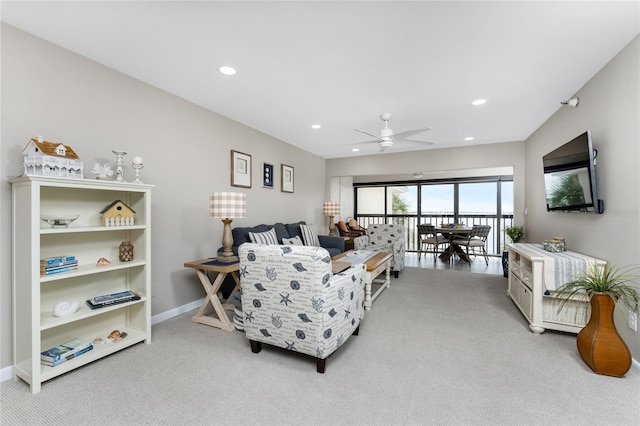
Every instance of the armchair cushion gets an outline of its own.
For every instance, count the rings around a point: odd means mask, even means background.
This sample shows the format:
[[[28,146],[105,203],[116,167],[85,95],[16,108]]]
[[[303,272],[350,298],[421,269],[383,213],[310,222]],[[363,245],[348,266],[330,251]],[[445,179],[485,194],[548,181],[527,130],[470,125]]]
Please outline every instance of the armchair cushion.
[[[342,234],[348,234],[349,230],[348,230],[347,226],[344,221],[339,221],[336,226],[340,232],[341,236],[347,236]]]
[[[242,293],[242,304],[246,337],[252,342],[252,349],[261,347],[254,342],[264,343],[313,356],[318,360],[324,360],[339,347],[345,343],[358,327],[364,313],[364,285],[365,265],[356,264],[341,273],[332,275],[330,254],[322,247],[298,246],[272,246],[244,243],[239,248]]]

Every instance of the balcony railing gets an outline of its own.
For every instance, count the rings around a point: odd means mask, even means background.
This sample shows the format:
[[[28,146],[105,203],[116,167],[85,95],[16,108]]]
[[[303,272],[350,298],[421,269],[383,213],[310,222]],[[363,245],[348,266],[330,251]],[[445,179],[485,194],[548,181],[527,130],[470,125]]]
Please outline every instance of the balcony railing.
[[[405,250],[418,252],[420,246],[417,228],[417,224],[430,224],[438,227],[442,222],[449,223],[454,222],[451,217],[447,218],[440,215],[405,215],[362,215],[355,218],[359,224],[366,228],[370,224],[382,224],[386,223],[401,224],[405,224]],[[457,222],[464,224],[465,227],[471,227],[474,225],[491,225],[491,231],[487,240],[487,251],[490,256],[501,256],[506,239],[505,230],[513,224],[513,214],[497,216],[495,215],[473,214],[471,215],[459,215]]]

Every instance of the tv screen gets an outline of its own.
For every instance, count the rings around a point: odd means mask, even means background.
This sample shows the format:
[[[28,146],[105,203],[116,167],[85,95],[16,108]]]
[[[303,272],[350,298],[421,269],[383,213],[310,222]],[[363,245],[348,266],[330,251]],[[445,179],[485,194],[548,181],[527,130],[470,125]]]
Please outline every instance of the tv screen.
[[[547,211],[563,211],[603,213],[604,209],[603,201],[598,199],[595,175],[595,158],[598,152],[592,148],[591,132],[587,131],[543,157],[545,193]]]

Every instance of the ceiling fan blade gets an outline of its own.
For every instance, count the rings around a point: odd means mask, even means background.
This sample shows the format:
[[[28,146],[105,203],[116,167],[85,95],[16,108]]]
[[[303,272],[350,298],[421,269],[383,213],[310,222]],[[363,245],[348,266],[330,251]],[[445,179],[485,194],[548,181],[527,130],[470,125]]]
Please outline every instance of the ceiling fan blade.
[[[400,141],[409,142],[413,142],[426,144],[431,145],[435,144],[433,143],[435,142],[425,141],[409,139],[403,139]]]
[[[362,133],[372,137],[375,138],[375,142],[382,141],[382,139],[377,135],[375,135],[360,129],[354,129],[354,130]]]
[[[405,131],[393,134],[391,137],[397,139],[404,139],[408,137],[427,131],[432,129],[428,127],[417,129]]]
[[[378,140],[371,140],[367,141],[354,143],[354,145],[361,145],[374,143],[378,144],[382,141]]]

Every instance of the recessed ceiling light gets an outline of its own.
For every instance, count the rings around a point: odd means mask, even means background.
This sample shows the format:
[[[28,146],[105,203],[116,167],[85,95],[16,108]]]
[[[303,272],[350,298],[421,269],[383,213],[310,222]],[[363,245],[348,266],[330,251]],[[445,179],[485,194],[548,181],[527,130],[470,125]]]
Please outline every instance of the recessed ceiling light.
[[[465,137],[464,140],[466,141],[470,141],[474,140],[474,137]]]
[[[476,106],[485,104],[488,101],[485,99],[477,99],[472,102],[472,105]]]
[[[230,66],[221,66],[219,69],[220,72],[225,75],[230,75],[228,76],[234,75],[237,73],[236,69]]]
[[[352,151],[355,152],[359,152],[359,149],[357,148],[353,148]]]
[[[320,129],[321,127],[321,125],[319,124],[314,124],[310,127],[313,129]]]

